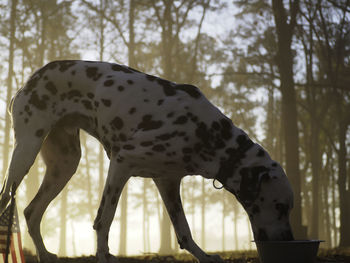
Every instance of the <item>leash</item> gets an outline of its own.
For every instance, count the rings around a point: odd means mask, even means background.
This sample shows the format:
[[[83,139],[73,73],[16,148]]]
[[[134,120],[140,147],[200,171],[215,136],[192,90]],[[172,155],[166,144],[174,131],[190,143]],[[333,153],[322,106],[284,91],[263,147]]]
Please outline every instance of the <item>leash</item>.
[[[5,256],[5,263],[8,263],[8,258],[10,251],[11,238],[13,221],[14,210],[15,202],[15,191],[16,185],[14,182],[11,189],[11,196],[10,209],[8,226],[7,237],[6,249]]]

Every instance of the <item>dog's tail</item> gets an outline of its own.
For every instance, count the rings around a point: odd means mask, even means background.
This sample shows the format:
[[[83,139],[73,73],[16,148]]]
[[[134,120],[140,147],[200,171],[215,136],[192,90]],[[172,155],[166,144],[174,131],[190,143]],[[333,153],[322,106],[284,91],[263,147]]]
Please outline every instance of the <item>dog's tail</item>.
[[[16,97],[13,97],[10,102],[8,108],[8,113],[11,114],[12,114],[13,105],[14,99]]]

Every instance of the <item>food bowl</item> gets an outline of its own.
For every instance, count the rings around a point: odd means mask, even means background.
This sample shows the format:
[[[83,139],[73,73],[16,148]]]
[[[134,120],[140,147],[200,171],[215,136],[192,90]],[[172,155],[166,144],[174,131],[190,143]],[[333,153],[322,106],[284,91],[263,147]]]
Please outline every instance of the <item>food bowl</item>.
[[[254,241],[256,244],[260,260],[261,263],[312,263],[316,262],[316,257],[320,242],[325,242],[320,240],[295,240],[293,241]]]

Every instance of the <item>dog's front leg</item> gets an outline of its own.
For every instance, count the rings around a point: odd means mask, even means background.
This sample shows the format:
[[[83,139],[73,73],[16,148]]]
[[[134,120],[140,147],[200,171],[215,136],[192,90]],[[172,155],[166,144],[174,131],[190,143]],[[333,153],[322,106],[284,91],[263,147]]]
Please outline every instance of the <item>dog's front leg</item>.
[[[119,261],[109,253],[108,240],[108,236],[110,227],[114,217],[117,206],[118,201],[122,191],[123,187],[130,177],[128,171],[123,164],[119,164],[114,158],[111,158],[110,165],[103,194],[97,216],[94,223],[94,228],[97,233],[97,258],[99,263],[115,263]]]
[[[180,186],[181,178],[172,179],[166,178],[164,179],[154,179],[154,180],[162,198],[172,222],[175,230],[180,247],[187,250],[194,256],[198,259],[200,263],[218,263],[225,262],[217,255],[209,255],[204,252],[194,241],[192,237],[190,229],[186,218],[184,212],[180,196]]]

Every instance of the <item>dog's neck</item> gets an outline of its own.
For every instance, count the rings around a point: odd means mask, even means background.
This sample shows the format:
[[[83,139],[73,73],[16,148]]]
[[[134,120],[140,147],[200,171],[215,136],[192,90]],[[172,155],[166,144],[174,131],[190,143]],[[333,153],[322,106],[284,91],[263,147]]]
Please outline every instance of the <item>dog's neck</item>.
[[[260,146],[255,144],[247,135],[244,131],[234,126],[232,122],[230,122],[230,128],[224,130],[224,134],[221,138],[221,146],[218,142],[218,137],[217,130],[213,130],[210,134],[207,134],[206,139],[211,138],[216,138],[211,141],[206,141],[206,145],[218,145],[218,147],[213,147],[207,150],[216,153],[206,160],[200,162],[200,166],[196,172],[209,179],[215,179],[224,185],[227,178],[233,176],[234,172],[245,166],[250,166],[251,158],[257,153]],[[248,154],[253,152],[253,154],[248,156]]]
[[[246,153],[255,145],[254,142],[244,135],[238,135],[241,136],[245,136],[240,139],[236,137],[236,141],[238,145],[234,148],[230,147],[226,149],[227,157],[223,160],[220,163],[220,167],[218,172],[215,177],[216,181],[217,180],[224,186],[226,185],[226,181],[228,177],[232,176],[239,167],[245,165]],[[237,141],[238,139],[239,143]]]

